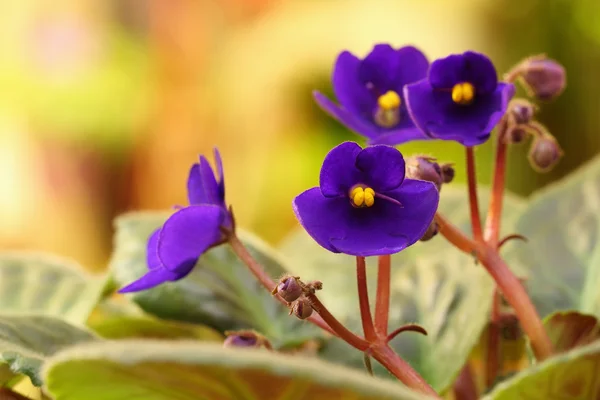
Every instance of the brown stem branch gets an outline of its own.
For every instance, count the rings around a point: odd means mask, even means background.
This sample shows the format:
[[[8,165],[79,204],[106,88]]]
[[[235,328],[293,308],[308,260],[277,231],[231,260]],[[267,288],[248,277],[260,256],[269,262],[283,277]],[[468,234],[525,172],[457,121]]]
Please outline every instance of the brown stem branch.
[[[475,160],[474,151],[472,147],[466,147],[467,176],[470,211],[472,230],[475,241],[482,241],[483,239],[479,208],[477,193],[477,184]]]
[[[486,372],[485,376],[486,382],[486,388],[490,388],[492,386],[496,379],[500,365],[500,329],[498,324],[500,313],[500,297],[498,291],[494,289],[493,299],[491,319],[488,332],[488,336],[486,358]]]
[[[360,312],[364,334],[367,341],[372,342],[376,340],[377,336],[373,323],[373,319],[371,314],[368,291],[366,271],[366,265],[365,258],[357,255],[356,260],[356,265],[357,281]]]
[[[383,336],[387,335],[389,318],[390,296],[391,272],[391,255],[383,255],[378,257],[378,272],[377,289],[375,311],[375,330],[379,336]]]

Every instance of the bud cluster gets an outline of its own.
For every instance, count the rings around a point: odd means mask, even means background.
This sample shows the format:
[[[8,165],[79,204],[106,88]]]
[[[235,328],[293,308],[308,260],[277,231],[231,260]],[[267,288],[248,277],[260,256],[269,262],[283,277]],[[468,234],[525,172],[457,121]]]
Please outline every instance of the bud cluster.
[[[290,309],[290,315],[293,314],[300,319],[306,319],[312,315],[313,309],[309,299],[304,295],[313,294],[318,290],[322,290],[322,282],[318,281],[313,281],[306,283],[302,282],[298,276],[285,275],[280,279],[278,284],[272,291],[273,295],[278,294],[281,298],[287,302]]]

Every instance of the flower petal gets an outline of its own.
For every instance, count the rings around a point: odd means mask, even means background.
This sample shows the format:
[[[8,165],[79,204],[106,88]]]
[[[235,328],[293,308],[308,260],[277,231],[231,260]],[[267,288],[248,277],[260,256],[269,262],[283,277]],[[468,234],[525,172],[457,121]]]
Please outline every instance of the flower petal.
[[[470,82],[476,87],[476,93],[482,95],[491,93],[496,89],[497,83],[497,73],[490,59],[484,55],[479,53],[469,51],[462,54],[451,55],[445,58],[434,61],[431,65],[429,72],[429,81],[432,87],[436,89],[450,89],[456,84],[462,82]]]
[[[213,151],[216,167],[217,174],[218,190],[218,195],[221,200],[222,198],[223,205],[224,207],[225,189],[224,172],[222,160],[219,152],[216,146]]]
[[[118,292],[123,293],[135,292],[149,289],[169,281],[175,281],[180,279],[187,275],[192,270],[193,266],[188,270],[178,273],[164,269],[165,268],[152,269],[140,278],[128,285],[120,289]]]
[[[358,69],[361,63],[359,59],[348,51],[344,51],[338,57],[335,63],[332,80],[334,93],[337,99],[342,106],[352,114],[359,115],[369,118],[375,106],[375,99],[367,87],[365,83],[359,80],[359,76]]]
[[[190,171],[188,179],[188,197],[190,205],[208,204],[221,205],[224,200],[221,194],[221,190],[210,165],[208,161],[204,156],[200,156],[200,162],[193,165]]]
[[[325,198],[319,192],[318,188],[311,189],[294,198],[293,207],[299,221],[313,239],[329,251],[359,256],[369,256],[395,253],[414,243],[421,238],[431,222],[436,211],[439,195],[434,185],[429,182],[406,179],[402,185],[392,193],[402,203],[403,207],[388,201],[377,199],[374,207],[364,208],[352,208],[347,198]]]
[[[173,214],[165,223],[159,235],[158,246],[158,255],[166,269],[176,272],[186,271],[194,266],[201,255],[210,247],[219,242],[222,237],[220,228],[227,213],[222,207],[211,205],[198,205],[184,208]]]
[[[356,167],[363,172],[366,180],[365,184],[369,185],[377,193],[383,193],[398,188],[404,179],[405,173],[405,161],[400,151],[393,147],[385,145],[376,145],[364,148],[356,157]]]
[[[426,135],[423,131],[416,127],[411,123],[412,126],[407,128],[390,130],[368,140],[368,145],[376,145],[380,144],[389,145],[399,145],[410,141],[421,140],[432,140],[432,138]],[[408,114],[406,118],[409,118]]]
[[[382,129],[375,126],[372,122],[364,120],[358,117],[342,107],[340,107],[320,92],[314,90],[313,95],[316,102],[325,112],[351,130],[360,135],[370,138],[376,138]]]
[[[152,233],[149,237],[147,245],[147,254],[146,258],[148,269],[153,270],[159,268],[163,268],[162,262],[158,256],[158,241],[161,229],[161,227]]]
[[[383,93],[388,90],[393,90],[396,86],[400,64],[399,54],[388,44],[376,44],[369,54],[360,63],[358,70],[358,80],[364,84],[370,83],[374,87]]]
[[[429,63],[425,55],[418,49],[412,46],[405,46],[395,51],[399,60],[394,80],[395,90],[401,97],[402,95],[404,85],[412,83],[427,77]]]
[[[331,150],[326,156],[323,162],[320,173],[320,188],[323,196],[328,197],[347,196],[351,187],[360,182],[362,178],[362,174],[356,167],[356,158],[362,149],[357,143],[351,142],[344,142]]]
[[[464,106],[454,104],[448,93],[435,91],[427,80],[423,80],[405,87],[405,94],[409,111],[415,124],[429,136],[439,139],[454,140],[466,146],[473,146],[483,143],[489,138],[491,130],[500,119],[506,110],[508,102],[514,93],[514,87],[510,84],[499,84],[495,92],[485,96],[478,96],[472,105]]]

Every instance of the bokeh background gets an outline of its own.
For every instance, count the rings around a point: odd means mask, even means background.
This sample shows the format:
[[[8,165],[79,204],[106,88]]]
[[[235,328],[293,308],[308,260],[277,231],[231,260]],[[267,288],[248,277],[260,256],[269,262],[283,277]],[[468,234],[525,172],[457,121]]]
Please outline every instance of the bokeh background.
[[[544,52],[567,66],[568,88],[561,98],[543,106],[539,117],[564,147],[565,157],[553,172],[540,176],[529,167],[525,156],[529,144],[511,150],[507,187],[524,196],[576,168],[600,151],[600,3],[596,0],[278,0],[21,0],[0,2],[0,247],[5,248],[34,248],[75,258],[91,270],[103,270],[111,251],[113,216],[128,210],[161,209],[185,202],[185,182],[189,168],[200,152],[208,154],[218,145],[225,161],[228,201],[234,205],[240,225],[257,232],[275,244],[296,224],[290,205],[295,194],[317,183],[320,162],[329,149],[343,140],[361,140],[322,113],[312,102],[311,91],[317,88],[330,94],[330,75],[335,56],[345,48],[363,57],[376,42],[418,45],[431,59],[470,49],[489,53],[501,74],[524,57]],[[458,181],[465,179],[462,148],[452,143],[415,143],[400,147],[404,154],[422,152],[456,163]],[[477,149],[480,182],[490,182],[492,142]]]

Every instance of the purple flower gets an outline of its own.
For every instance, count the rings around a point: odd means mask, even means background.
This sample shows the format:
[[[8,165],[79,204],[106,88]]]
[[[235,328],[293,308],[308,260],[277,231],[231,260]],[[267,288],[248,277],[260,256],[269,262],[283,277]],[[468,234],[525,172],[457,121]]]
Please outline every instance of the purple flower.
[[[219,152],[216,148],[214,152],[218,177],[213,172],[212,168],[204,156],[200,156],[200,162],[193,165],[190,171],[188,181],[188,198],[190,205],[179,209],[162,226],[150,235],[147,246],[147,260],[148,272],[136,281],[119,290],[120,293],[132,292],[145,290],[161,284],[167,281],[176,281],[186,276],[191,272],[200,256],[210,248],[223,242],[224,238],[222,228],[232,228],[232,218],[226,207],[224,198],[225,192],[224,188],[223,169]]]
[[[439,194],[433,183],[419,180],[405,179],[405,164],[402,154],[393,147],[385,145],[376,145],[363,149],[355,142],[345,142],[331,150],[325,158],[320,173],[320,186],[307,190],[294,199],[293,208],[297,218],[312,238],[323,247],[335,253],[342,253],[359,256],[370,256],[396,253],[413,244],[421,238],[432,221],[438,205]]]
[[[457,141],[466,146],[473,146],[485,142],[493,129],[503,116],[514,93],[514,85],[506,83],[498,82],[496,71],[489,58],[481,54],[469,51],[458,55],[453,55],[434,61],[431,65],[427,79],[405,86],[404,93],[409,112],[416,125],[432,138]]]
[[[362,61],[346,50],[337,57],[333,73],[333,88],[340,105],[336,104],[319,92],[314,93],[315,100],[321,108],[348,128],[368,138],[369,144],[383,144],[396,145],[412,140],[425,140],[429,138],[415,126],[408,113],[403,96],[403,85],[415,82],[426,77],[428,66],[428,60],[418,49],[408,46],[396,50],[387,44],[377,44]]]

